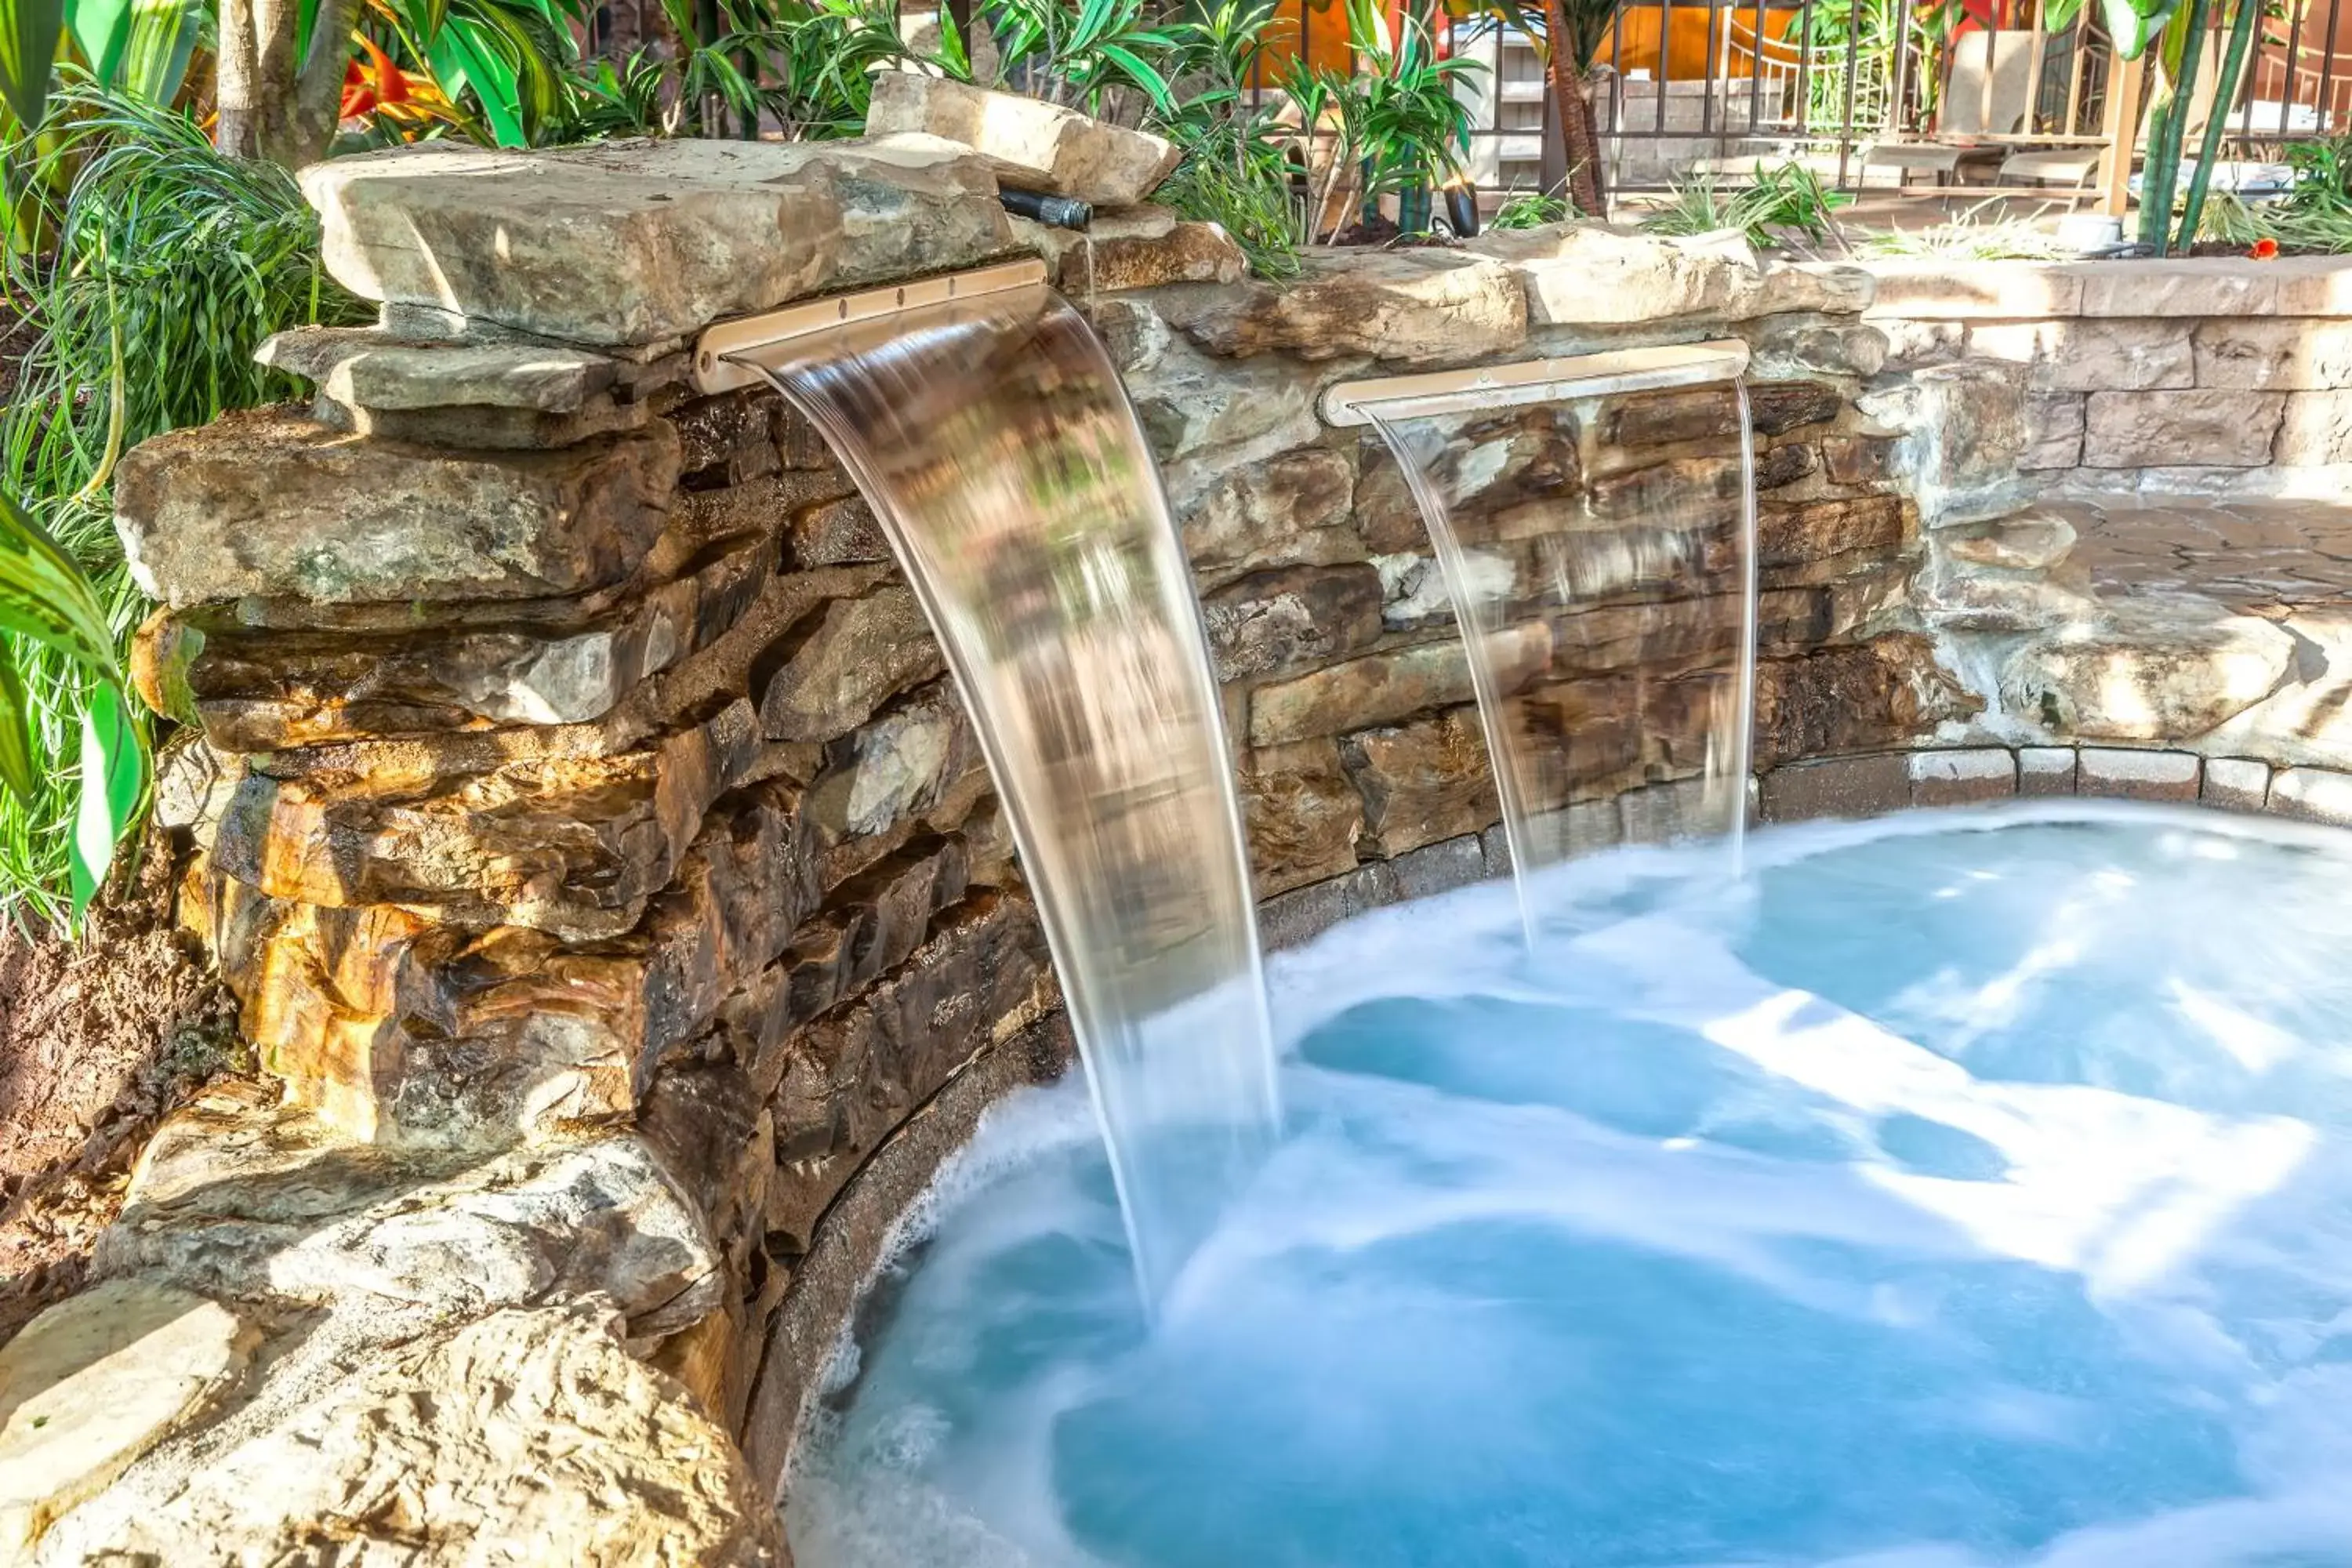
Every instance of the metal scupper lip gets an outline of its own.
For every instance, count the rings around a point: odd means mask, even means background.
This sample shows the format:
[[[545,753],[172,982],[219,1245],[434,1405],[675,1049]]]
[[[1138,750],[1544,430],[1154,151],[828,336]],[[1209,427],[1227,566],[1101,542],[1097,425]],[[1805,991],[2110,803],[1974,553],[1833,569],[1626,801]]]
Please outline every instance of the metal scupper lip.
[[[1319,407],[1325,423],[1339,427],[1369,426],[1373,420],[1414,417],[1730,381],[1744,374],[1749,362],[1749,346],[1740,340],[1721,340],[1686,344],[1652,346],[1486,366],[1336,383],[1323,393]]]

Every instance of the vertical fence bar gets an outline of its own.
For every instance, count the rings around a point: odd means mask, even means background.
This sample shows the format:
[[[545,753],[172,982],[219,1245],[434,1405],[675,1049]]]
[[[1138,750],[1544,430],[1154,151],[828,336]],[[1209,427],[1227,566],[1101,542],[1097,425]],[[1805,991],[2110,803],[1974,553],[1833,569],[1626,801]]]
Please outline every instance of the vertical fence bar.
[[[2291,132],[2290,121],[2298,72],[2305,7],[2301,0],[2297,0],[2292,10],[2286,60],[2286,72],[2281,93],[2279,132],[2283,138]]]
[[[2334,116],[2327,104],[2331,92],[2340,0],[2330,0],[2327,16],[2320,76],[2315,94],[2315,134],[2325,135],[2332,133]]]
[[[1845,55],[1842,131],[1840,142],[1837,189],[1847,189],[1853,138],[1857,74],[1860,52],[1858,46],[1858,26],[1850,26]]]
[[[1750,79],[1748,133],[1753,138],[1759,132],[1761,107],[1766,23],[1764,0],[1755,0],[1751,18]]]
[[[2062,132],[2070,136],[2080,132],[2082,100],[2088,52],[2088,25],[2089,10],[2086,5],[2078,15],[2070,37],[2069,81]]]
[[[1893,48],[1893,66],[1890,87],[1890,98],[1882,120],[1881,131],[1892,133],[1899,141],[1906,132],[1906,120],[1911,72],[1910,30],[1913,13],[1912,0],[1901,0],[1898,9]]]
[[[1811,89],[1812,43],[1811,16],[1814,0],[1801,0],[1797,26],[1799,36],[1799,61],[1796,112],[1801,131],[1810,144],[1812,132],[1810,93]]]
[[[1715,111],[1716,89],[1724,68],[1718,58],[1719,53],[1728,53],[1727,24],[1718,26],[1722,19],[1721,0],[1706,0],[1708,9],[1705,72],[1701,85],[1701,136],[1714,136],[1717,132]]]

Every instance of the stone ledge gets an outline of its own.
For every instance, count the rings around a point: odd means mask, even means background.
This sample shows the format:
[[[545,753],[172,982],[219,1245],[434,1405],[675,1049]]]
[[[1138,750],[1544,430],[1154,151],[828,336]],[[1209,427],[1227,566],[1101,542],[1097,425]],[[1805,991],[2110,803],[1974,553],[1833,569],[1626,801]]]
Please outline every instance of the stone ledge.
[[[211,426],[158,436],[123,456],[115,488],[116,527],[141,589],[175,608],[250,597],[330,605],[526,598],[586,593],[626,579],[660,535],[679,466],[677,437],[662,423],[588,447],[550,453],[462,452],[351,438],[278,408],[227,415]]]
[[[967,148],[932,138],[898,139],[891,145],[680,140],[615,142],[537,153],[457,150],[442,143],[338,159],[302,171],[303,191],[323,217],[325,265],[339,282],[366,300],[442,311],[573,344],[663,351],[720,318],[770,309],[803,296],[975,265],[1014,247],[990,164]]]

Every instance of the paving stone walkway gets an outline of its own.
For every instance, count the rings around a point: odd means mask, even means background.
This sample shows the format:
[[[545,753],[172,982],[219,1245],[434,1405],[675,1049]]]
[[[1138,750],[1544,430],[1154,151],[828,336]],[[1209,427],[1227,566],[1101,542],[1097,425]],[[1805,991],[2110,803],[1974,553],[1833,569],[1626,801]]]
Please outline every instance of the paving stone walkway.
[[[2164,499],[2159,500],[2070,501],[2036,509],[2043,515],[2063,515],[2079,534],[2072,559],[2087,572],[2100,595],[2196,592],[2242,612],[2278,618],[2330,607],[2352,608],[2352,504],[2323,500]]]

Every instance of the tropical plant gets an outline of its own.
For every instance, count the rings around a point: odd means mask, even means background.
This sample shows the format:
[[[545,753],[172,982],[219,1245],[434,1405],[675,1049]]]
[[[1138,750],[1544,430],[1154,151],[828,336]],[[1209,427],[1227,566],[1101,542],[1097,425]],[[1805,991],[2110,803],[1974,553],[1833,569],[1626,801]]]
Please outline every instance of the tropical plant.
[[[1185,151],[1181,161],[1158,196],[1187,217],[1217,222],[1233,237],[1258,275],[1280,279],[1298,272],[1297,248],[1309,240],[1304,191],[1294,189],[1294,176],[1305,174],[1291,163],[1292,134],[1273,106],[1254,103],[1248,89],[1276,35],[1273,0],[1221,0],[1177,29],[1180,49],[1174,67],[1189,89],[1170,113],[1156,117],[1157,127]]]
[[[1148,21],[1146,0],[989,0],[981,10],[996,40],[1000,59],[999,81],[1055,103],[1083,105],[1089,113],[1102,114],[1109,94],[1121,88],[1135,89],[1158,112],[1173,112],[1174,103],[1165,66],[1185,48],[1184,34]],[[950,51],[958,63],[971,58],[959,38]]]
[[[70,723],[77,751],[70,831],[63,836],[71,913],[78,917],[103,884],[121,839],[142,818],[149,773],[145,735],[116,657],[116,632],[97,589],[76,563],[13,495],[0,490],[0,784],[16,812],[38,816],[61,782],[53,762],[64,750],[58,720]],[[26,668],[21,650],[28,647],[46,656],[46,667]]]
[[[1685,237],[1738,229],[1759,249],[1778,246],[1801,249],[1797,236],[1816,246],[1833,238],[1843,247],[1844,238],[1835,221],[1834,209],[1852,201],[1851,195],[1828,190],[1810,169],[1791,161],[1769,169],[1760,161],[1754,165],[1749,184],[1735,186],[1722,184],[1712,172],[1701,172],[1674,184],[1668,202],[1643,220],[1643,226],[1653,233]]]
[[[1913,229],[1895,227],[1861,238],[1854,248],[1868,256],[1953,261],[1977,261],[2011,259],[2071,260],[2080,254],[2028,219],[2005,216],[2008,198],[1994,195],[1941,224]]]
[[[82,808],[84,713],[111,723],[102,693],[118,644],[142,612],[112,528],[108,487],[119,455],[146,437],[291,394],[295,384],[252,363],[253,347],[270,331],[303,322],[363,320],[359,306],[322,275],[317,220],[287,172],[272,163],[222,156],[192,116],[105,89],[74,67],[62,71],[48,129],[37,137],[20,132],[0,153],[38,206],[51,255],[10,258],[9,294],[37,331],[15,397],[0,416],[0,459],[45,539],[85,576],[109,635],[104,662],[88,648],[2,635],[30,723],[31,788],[0,796],[0,908],[24,907],[47,919],[63,918],[95,882],[94,861],[74,837]]]
[[[1566,199],[1557,195],[1537,192],[1514,191],[1507,195],[1486,226],[1489,230],[1499,231],[1528,229],[1565,220],[1574,216],[1574,209]]]

